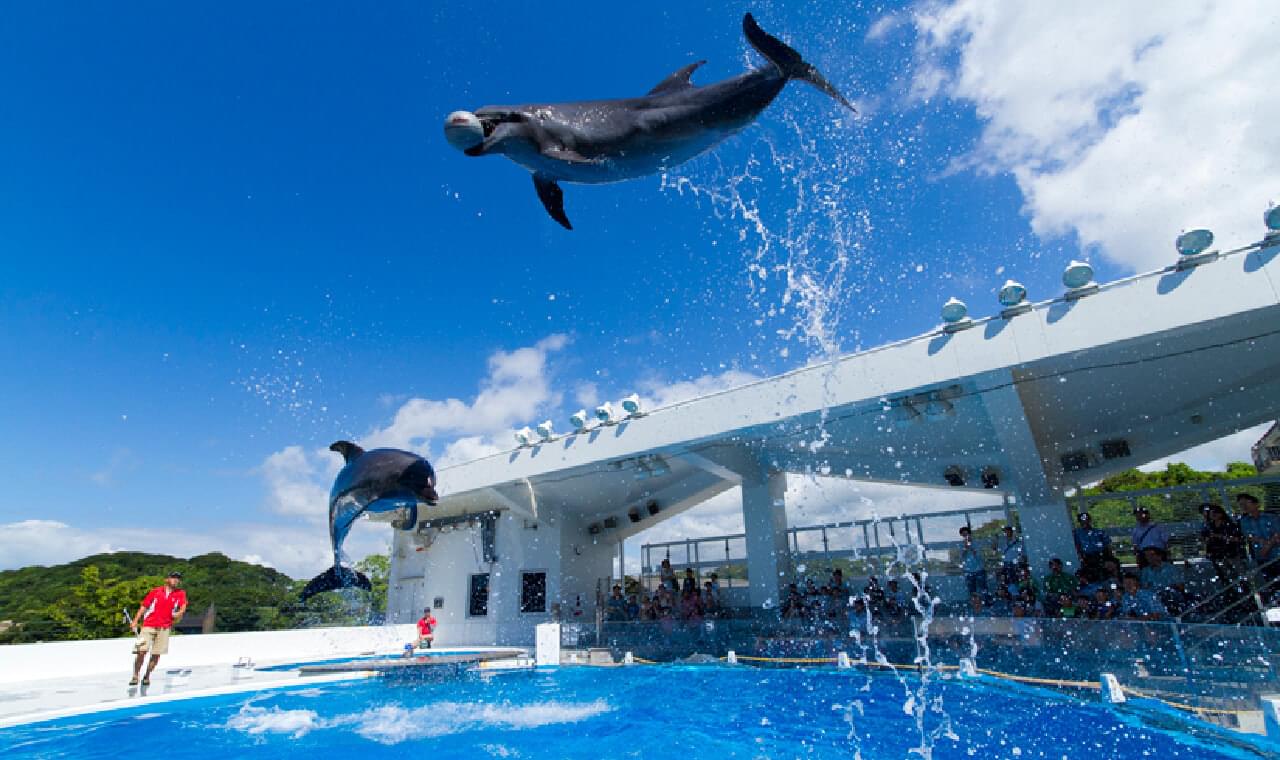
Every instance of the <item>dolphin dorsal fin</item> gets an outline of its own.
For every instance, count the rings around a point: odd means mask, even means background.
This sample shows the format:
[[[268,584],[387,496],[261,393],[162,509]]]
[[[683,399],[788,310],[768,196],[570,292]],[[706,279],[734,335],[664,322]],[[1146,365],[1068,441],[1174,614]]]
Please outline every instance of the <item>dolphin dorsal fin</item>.
[[[357,458],[365,453],[363,448],[356,444],[344,440],[340,440],[333,443],[329,446],[329,450],[339,453],[344,457],[344,461],[348,463]]]
[[[704,59],[678,69],[649,91],[648,95],[653,95],[681,90],[693,87],[690,79],[695,70],[706,63]]]

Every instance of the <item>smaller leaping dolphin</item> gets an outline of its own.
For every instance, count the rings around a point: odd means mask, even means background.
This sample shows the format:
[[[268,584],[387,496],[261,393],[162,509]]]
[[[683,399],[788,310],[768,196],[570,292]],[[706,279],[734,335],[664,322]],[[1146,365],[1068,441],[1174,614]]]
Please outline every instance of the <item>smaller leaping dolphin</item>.
[[[486,106],[473,112],[457,111],[446,117],[445,139],[469,156],[501,154],[531,171],[537,195],[552,218],[567,229],[573,229],[564,210],[560,182],[596,184],[623,181],[670,169],[703,153],[750,124],[767,107],[790,80],[807,81],[853,112],[853,105],[795,50],[762,30],[749,12],[743,19],[744,35],[769,64],[712,85],[695,86],[689,78],[705,61],[694,62],[674,72],[645,95],[637,98],[515,106]]]
[[[328,448],[344,456],[345,464],[335,479],[330,495],[329,526],[335,565],[309,582],[300,595],[303,601],[316,594],[352,586],[370,590],[371,584],[367,576],[341,564],[341,547],[355,520],[367,512],[385,512],[401,509],[408,510],[408,517],[403,524],[409,526],[416,525],[418,503],[434,506],[439,498],[435,489],[436,476],[429,462],[416,454],[396,449],[377,449],[367,452],[356,444],[343,440],[334,443]]]

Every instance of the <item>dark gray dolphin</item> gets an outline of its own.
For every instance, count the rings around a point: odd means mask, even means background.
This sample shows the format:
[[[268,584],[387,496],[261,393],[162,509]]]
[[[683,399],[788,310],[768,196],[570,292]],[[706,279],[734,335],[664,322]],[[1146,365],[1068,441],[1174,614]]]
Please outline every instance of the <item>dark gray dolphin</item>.
[[[335,479],[330,495],[329,526],[335,565],[309,582],[301,594],[303,600],[322,592],[353,586],[369,590],[372,584],[364,575],[341,564],[341,546],[356,519],[366,512],[385,512],[406,508],[409,517],[400,524],[409,528],[417,523],[417,505],[421,502],[431,506],[437,503],[436,478],[433,468],[427,460],[413,453],[395,449],[378,449],[367,452],[357,445],[347,441],[337,441],[328,448],[342,455],[346,463]]]
[[[697,156],[750,124],[792,79],[806,81],[853,111],[853,106],[811,65],[789,46],[762,30],[749,13],[743,18],[743,31],[750,44],[770,62],[759,68],[711,85],[697,86],[690,82],[691,74],[706,61],[695,62],[677,70],[640,98],[502,107],[489,105],[472,113],[461,111],[449,115],[445,127],[447,140],[470,156],[501,154],[531,171],[537,194],[551,217],[567,229],[573,229],[563,209],[563,194],[558,182],[595,183],[617,182],[667,170]]]

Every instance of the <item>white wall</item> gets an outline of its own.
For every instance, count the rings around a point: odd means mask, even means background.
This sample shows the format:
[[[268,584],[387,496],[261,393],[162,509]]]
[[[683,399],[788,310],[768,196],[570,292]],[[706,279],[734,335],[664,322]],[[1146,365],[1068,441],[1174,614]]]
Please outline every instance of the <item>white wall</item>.
[[[439,645],[532,645],[535,625],[552,620],[553,605],[559,604],[564,622],[594,622],[597,580],[609,578],[615,549],[613,543],[593,541],[584,524],[564,519],[555,505],[541,505],[537,522],[504,510],[498,518],[496,542],[497,563],[483,563],[480,528],[461,528],[436,535],[428,548],[420,550],[411,533],[397,532],[393,544],[392,573],[388,591],[388,620],[397,624],[416,621],[424,608],[440,596],[443,606],[432,610],[440,624],[435,638]],[[521,573],[547,572],[545,613],[520,613]],[[482,618],[467,616],[470,575],[487,572],[491,575],[488,615]],[[572,612],[580,599],[582,616],[575,618]]]
[[[258,665],[356,655],[369,652],[384,653],[396,652],[415,638],[415,628],[410,625],[393,626],[332,628],[260,632],[173,636],[170,641],[170,652],[160,659],[160,668],[186,667],[233,664],[241,657],[250,656]],[[0,648],[0,683],[5,683],[131,671],[133,638],[7,645]]]

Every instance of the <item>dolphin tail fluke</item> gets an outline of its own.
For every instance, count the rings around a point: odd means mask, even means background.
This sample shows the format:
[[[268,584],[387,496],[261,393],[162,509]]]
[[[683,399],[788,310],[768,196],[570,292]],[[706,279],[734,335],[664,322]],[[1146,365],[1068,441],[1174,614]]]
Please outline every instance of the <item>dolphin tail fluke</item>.
[[[749,12],[743,18],[743,30],[747,39],[757,51],[780,69],[787,78],[806,81],[855,113],[856,109],[814,66],[805,61],[798,52],[780,40],[764,31]]]
[[[335,565],[310,581],[299,596],[302,602],[317,594],[354,586],[366,590],[372,590],[371,583],[367,577],[358,571],[339,565]]]

